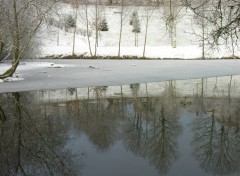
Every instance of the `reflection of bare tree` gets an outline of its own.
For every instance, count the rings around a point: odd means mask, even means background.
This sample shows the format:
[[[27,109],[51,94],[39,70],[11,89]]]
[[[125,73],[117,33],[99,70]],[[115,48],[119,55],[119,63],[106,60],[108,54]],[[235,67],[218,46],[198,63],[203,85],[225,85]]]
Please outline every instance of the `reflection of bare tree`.
[[[175,84],[170,80],[164,92],[161,97],[161,99],[158,110],[151,126],[151,136],[149,139],[149,158],[159,170],[161,174],[162,173],[166,174],[171,166],[176,160],[178,156],[177,148],[177,138],[181,131],[181,127],[178,121],[178,110],[177,93]]]
[[[171,80],[166,86],[166,89],[161,96],[161,100],[147,97],[146,99],[140,98],[135,98],[132,102],[133,116],[131,113],[128,117],[128,123],[124,129],[124,141],[129,150],[138,155],[149,158],[150,162],[158,169],[160,173],[166,174],[170,168],[174,161],[176,161],[178,155],[177,148],[177,138],[181,131],[181,128],[178,121],[178,113],[177,92],[174,84]]]
[[[7,99],[7,104],[2,108],[6,115],[5,125],[0,127],[2,132],[0,140],[0,162],[1,174],[6,175],[74,175],[76,171],[73,164],[73,155],[66,149],[64,149],[67,139],[66,131],[67,127],[66,128],[59,123],[55,124],[54,118],[50,119],[45,119],[38,115],[40,114],[36,106],[31,101],[31,107],[24,94],[14,93],[2,97]]]
[[[114,143],[117,137],[117,116],[118,112],[121,108],[119,103],[115,103],[114,100],[109,98],[107,99],[105,95],[107,87],[97,87],[92,90],[96,98],[95,100],[89,99],[83,100],[71,101],[67,103],[67,116],[69,116],[73,119],[74,125],[73,123],[75,129],[85,132],[88,136],[90,141],[96,146],[98,151],[107,151]]]
[[[214,112],[212,117],[200,117],[196,118],[192,124],[193,135],[194,135],[192,143],[195,157],[200,162],[200,166],[207,172],[219,175],[227,175],[236,172],[239,168],[240,157],[239,144],[239,134],[236,133],[236,127],[225,127],[227,126],[217,124],[215,121]]]
[[[137,155],[144,156],[146,155],[147,135],[147,130],[148,122],[146,116],[144,118],[144,114],[143,114],[146,109],[144,106],[143,102],[139,99],[135,98],[132,103],[131,107],[133,111],[132,113],[128,114],[128,120],[126,124],[124,126],[124,140],[127,148]],[[135,104],[136,102],[137,104],[137,105]]]
[[[240,154],[239,147],[239,135],[237,131],[239,125],[233,125],[229,123],[238,113],[239,106],[236,106],[236,101],[232,100],[231,95],[231,85],[232,79],[231,77],[228,87],[228,91],[227,96],[219,99],[213,99],[211,105],[212,111],[212,115],[210,118],[206,113],[206,101],[204,97],[203,85],[204,81],[202,79],[202,87],[200,95],[198,96],[199,104],[194,104],[200,107],[195,109],[197,113],[201,112],[202,116],[197,117],[192,123],[193,139],[192,143],[194,152],[193,153],[197,160],[199,160],[201,168],[202,168],[207,172],[219,175],[225,175],[233,173],[238,169],[240,160],[239,158]],[[217,81],[216,83],[213,90],[217,90]],[[219,122],[220,120],[221,124]]]
[[[201,116],[206,113],[206,102],[204,100],[204,78],[201,79],[201,84],[197,84],[197,91],[196,95],[193,100],[193,106],[194,110],[196,113],[196,115],[200,115]],[[200,85],[200,89],[199,87]]]

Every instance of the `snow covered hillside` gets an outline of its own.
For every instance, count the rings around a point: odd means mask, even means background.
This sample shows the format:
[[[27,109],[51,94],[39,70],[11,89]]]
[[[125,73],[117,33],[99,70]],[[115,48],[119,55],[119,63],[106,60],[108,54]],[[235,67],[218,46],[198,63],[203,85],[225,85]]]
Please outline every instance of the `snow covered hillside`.
[[[151,9],[151,14],[148,29],[148,34],[146,46],[146,52],[145,56],[149,58],[172,58],[197,59],[202,57],[202,49],[199,35],[201,31],[200,27],[196,24],[191,11],[185,8],[181,8],[177,18],[176,31],[176,48],[172,47],[166,24],[164,8],[159,7],[155,9]],[[43,26],[39,32],[37,38],[37,40],[41,42],[40,47],[41,51],[36,55],[39,57],[44,57],[50,55],[70,55],[72,54],[74,30],[70,29],[66,32],[64,25],[65,23],[63,18],[70,15],[74,16],[76,10],[67,4],[60,4],[58,8],[61,18],[59,16],[53,16],[53,21],[50,26]],[[146,7],[128,7],[124,15],[122,35],[121,52],[120,56],[143,56],[144,42],[146,30],[146,20],[147,12]],[[105,7],[101,6],[98,12],[101,19],[105,18],[109,29],[109,31],[99,32],[99,39],[98,46],[96,49],[96,55],[101,56],[118,56],[118,48],[120,28],[120,7],[106,6]],[[80,6],[77,12],[77,24],[75,45],[75,54],[83,54],[90,55],[88,40],[86,33],[86,7]],[[206,46],[205,53],[205,58],[215,58],[232,57],[232,52],[228,46],[222,43],[216,50],[210,49],[210,45]],[[94,6],[89,6],[88,11],[90,40],[92,53],[95,53],[95,49]],[[135,33],[132,32],[133,26],[129,24],[130,18],[134,11],[138,12],[141,32],[137,35],[138,41],[138,46],[135,46]],[[240,49],[235,46],[235,55],[239,57],[240,55]]]

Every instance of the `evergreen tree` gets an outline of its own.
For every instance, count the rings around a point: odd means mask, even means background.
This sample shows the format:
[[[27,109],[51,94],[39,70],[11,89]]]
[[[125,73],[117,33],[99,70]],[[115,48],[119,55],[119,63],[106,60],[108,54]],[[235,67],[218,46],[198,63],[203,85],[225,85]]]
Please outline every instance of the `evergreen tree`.
[[[76,27],[76,19],[72,16],[74,15],[68,15],[66,21],[66,27],[69,28]]]
[[[133,28],[132,32],[136,33],[140,33],[141,32],[140,23],[139,19],[137,17],[135,20],[134,18],[133,24]]]
[[[133,25],[133,22],[136,17],[138,17],[138,12],[136,11],[134,11],[131,16],[130,21],[130,25]]]
[[[140,33],[141,32],[140,23],[138,15],[138,13],[136,12],[134,17],[132,18],[132,22],[133,28],[132,32],[136,33]]]
[[[138,33],[142,32],[141,31],[140,22],[138,15],[138,14],[135,10],[135,12],[132,16],[132,20],[131,18],[132,22],[132,26],[133,26],[132,32],[136,33],[135,34],[135,46],[138,46]]]
[[[100,31],[108,31],[109,30],[107,22],[105,18],[101,21]]]

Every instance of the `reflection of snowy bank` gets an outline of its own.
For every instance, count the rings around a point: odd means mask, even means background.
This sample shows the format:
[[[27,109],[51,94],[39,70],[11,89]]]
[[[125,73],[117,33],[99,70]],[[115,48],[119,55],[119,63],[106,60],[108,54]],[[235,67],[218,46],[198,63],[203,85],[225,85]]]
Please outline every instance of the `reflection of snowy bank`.
[[[147,97],[160,97],[165,94],[173,92],[177,97],[181,97],[185,98],[192,97],[199,95],[206,97],[213,97],[220,98],[228,96],[235,97],[240,97],[240,86],[238,86],[240,83],[240,76],[226,76],[224,77],[208,78],[187,80],[167,81],[164,82],[148,83],[135,84],[119,86],[102,86],[98,87],[78,88],[71,88],[59,90],[49,90],[38,91],[36,95],[38,98],[45,102],[53,102],[74,100],[83,99],[93,99],[97,98],[101,99],[110,98],[124,98]]]
[[[106,86],[82,88],[71,88],[59,90],[46,90],[34,92],[35,100],[45,104],[52,103],[60,108],[64,108],[72,105],[73,104],[87,104],[90,106],[97,106],[107,109],[114,104],[122,103],[125,105],[133,101],[135,102],[137,107],[141,109],[147,108],[157,102],[163,102],[159,104],[159,107],[163,103],[169,108],[176,109],[181,107],[195,114],[203,119],[209,118],[213,118],[220,124],[231,126],[240,125],[240,90],[239,86],[240,82],[240,76],[225,76],[227,77],[208,78],[188,80],[168,81],[156,83],[147,83],[118,86]]]

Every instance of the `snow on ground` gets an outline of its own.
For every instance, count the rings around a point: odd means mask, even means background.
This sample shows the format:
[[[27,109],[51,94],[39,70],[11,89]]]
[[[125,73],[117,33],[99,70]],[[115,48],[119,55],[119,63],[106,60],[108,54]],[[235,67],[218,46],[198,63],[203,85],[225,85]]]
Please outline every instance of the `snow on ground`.
[[[160,8],[155,10],[151,18],[148,31],[148,35],[146,53],[146,57],[153,58],[173,58],[192,59],[201,58],[201,51],[200,40],[197,35],[193,35],[193,32],[198,33],[202,33],[198,26],[194,22],[193,15],[190,10],[182,9],[182,10],[177,21],[177,36],[176,38],[177,48],[172,48],[170,45],[170,40],[169,35],[166,29],[166,24],[164,20],[164,9]],[[37,38],[41,43],[39,57],[51,55],[72,55],[73,33],[69,32],[66,32],[62,29],[51,26],[49,27],[43,26],[39,32]],[[120,25],[120,14],[119,16],[120,7],[109,7],[107,6],[101,9],[101,17],[105,16],[110,30],[106,32],[100,32],[99,46],[97,49],[97,55],[106,56],[117,56],[118,52],[119,31]],[[131,14],[134,10],[138,10],[139,17],[141,22],[141,33],[138,34],[139,46],[135,47],[134,45],[135,41],[135,35],[132,31],[132,27],[129,23],[130,16],[126,17],[123,28],[121,50],[121,55],[130,56],[137,56],[141,57],[143,54],[143,50],[145,31],[145,11],[144,7],[130,7]],[[87,41],[87,37],[82,34],[86,31],[86,27],[84,24],[84,8],[81,6],[79,7],[77,24],[78,28],[76,38],[75,54],[83,54],[90,55],[89,49]],[[220,45],[218,50],[209,50],[209,46],[207,46],[206,53],[206,58],[219,58],[232,56],[232,54],[226,45]],[[90,6],[89,13],[89,18],[90,30],[92,34],[90,38],[92,51],[94,54],[95,32],[92,25],[93,21],[90,17],[95,15],[93,13],[92,15],[94,6]],[[74,13],[74,11],[68,4],[59,4],[60,14],[67,16]],[[240,49],[235,47],[235,55],[240,57]],[[64,23],[62,19],[55,18],[60,24]]]

